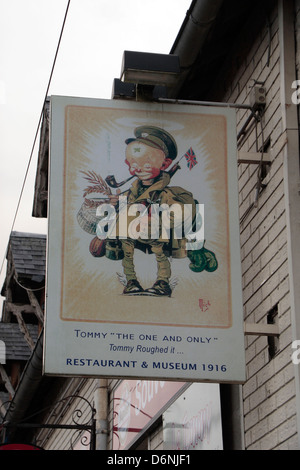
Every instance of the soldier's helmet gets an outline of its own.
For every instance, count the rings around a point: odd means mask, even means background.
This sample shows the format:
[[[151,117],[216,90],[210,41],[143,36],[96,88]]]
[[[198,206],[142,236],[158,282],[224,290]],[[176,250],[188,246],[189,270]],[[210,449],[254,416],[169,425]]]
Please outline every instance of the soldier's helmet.
[[[128,144],[135,141],[143,143],[152,147],[157,148],[161,150],[165,153],[166,157],[174,160],[177,155],[177,145],[175,140],[172,135],[163,129],[153,126],[139,126],[134,131],[135,138],[129,138],[125,140],[125,143]]]

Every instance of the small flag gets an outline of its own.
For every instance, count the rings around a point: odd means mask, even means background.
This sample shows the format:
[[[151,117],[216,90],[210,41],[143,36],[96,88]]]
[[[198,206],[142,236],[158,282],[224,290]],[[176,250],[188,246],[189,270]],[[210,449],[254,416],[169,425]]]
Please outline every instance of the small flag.
[[[186,159],[188,168],[191,170],[198,162],[197,161],[196,156],[192,148],[190,148],[184,155]]]

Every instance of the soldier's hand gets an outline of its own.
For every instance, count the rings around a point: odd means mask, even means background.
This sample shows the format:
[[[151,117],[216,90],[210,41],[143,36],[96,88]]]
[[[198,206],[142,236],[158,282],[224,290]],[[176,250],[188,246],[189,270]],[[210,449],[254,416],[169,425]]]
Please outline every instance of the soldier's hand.
[[[121,191],[122,190],[118,189],[116,190],[116,194],[112,194],[108,196],[110,201],[110,204],[114,206],[116,206],[117,205],[119,200],[119,196]]]

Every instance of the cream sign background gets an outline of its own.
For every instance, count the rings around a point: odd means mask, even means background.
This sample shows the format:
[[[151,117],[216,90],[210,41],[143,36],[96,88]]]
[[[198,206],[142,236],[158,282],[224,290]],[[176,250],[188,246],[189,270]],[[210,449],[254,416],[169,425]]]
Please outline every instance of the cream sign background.
[[[186,337],[211,338],[207,343],[211,353],[214,342],[214,357],[223,340],[225,351],[232,337],[243,348],[239,253],[236,171],[235,123],[233,110],[189,106],[52,97],[50,179],[47,315],[48,333],[52,331],[57,335],[63,335],[64,341],[77,351],[76,358],[83,358],[82,351],[93,351],[92,341],[84,341],[79,331],[107,332],[101,343],[101,357],[109,357],[116,351],[127,352],[131,360],[134,351],[138,352],[135,340],[142,334],[149,332],[158,337],[152,345],[166,348],[159,331],[169,331],[174,338],[182,336],[180,358],[187,360],[187,351],[191,351],[192,340],[187,342]],[[218,266],[214,272],[194,272],[189,268],[190,258],[171,259],[172,282],[174,287],[171,297],[124,296],[120,276],[122,272],[122,261],[93,257],[88,250],[93,236],[82,228],[78,222],[78,213],[84,201],[83,195],[87,185],[86,173],[92,171],[104,178],[114,173],[117,181],[122,181],[130,176],[125,160],[126,139],[134,137],[134,129],[145,125],[163,128],[175,138],[178,149],[178,156],[174,163],[192,147],[198,163],[190,170],[183,158],[180,163],[180,168],[171,179],[169,186],[181,187],[192,193],[195,200],[204,206],[204,227],[205,247],[216,255]],[[134,257],[139,280],[144,287],[150,287],[156,279],[156,257],[136,250]],[[105,340],[117,331],[121,331],[120,340],[133,331],[135,338],[128,348]],[[46,351],[56,349],[46,331]],[[139,350],[152,355],[148,344],[143,343]],[[71,360],[66,372],[73,374],[77,368]],[[125,372],[130,376],[136,374],[137,370]],[[154,373],[147,370],[146,376],[152,377]],[[130,182],[123,188],[130,188]]]

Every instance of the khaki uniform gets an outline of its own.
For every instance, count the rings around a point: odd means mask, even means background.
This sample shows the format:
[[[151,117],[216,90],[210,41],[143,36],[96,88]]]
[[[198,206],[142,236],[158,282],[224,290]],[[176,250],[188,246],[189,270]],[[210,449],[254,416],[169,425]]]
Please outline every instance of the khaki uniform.
[[[124,256],[122,263],[124,271],[127,281],[137,278],[134,267],[134,250],[138,246],[145,251],[150,251],[155,254],[157,265],[157,280],[162,280],[169,282],[171,274],[170,262],[168,256],[182,257],[186,256],[186,252],[184,248],[186,239],[182,238],[174,238],[172,235],[176,229],[182,231],[184,208],[189,203],[191,211],[187,217],[191,220],[185,220],[191,224],[192,218],[195,213],[195,202],[191,193],[179,187],[168,187],[170,180],[170,176],[167,172],[162,172],[159,178],[150,187],[143,187],[140,181],[136,180],[132,185],[129,191],[125,194],[127,197],[127,210],[133,204],[145,204],[145,209],[148,210],[148,214],[151,213],[151,203],[161,206],[165,204],[169,207],[176,203],[181,208],[182,218],[178,219],[170,213],[171,239],[163,237],[163,232],[158,239],[147,238],[147,239],[140,238],[136,239],[130,237],[121,240]],[[132,218],[128,217],[128,226],[136,216]],[[151,227],[149,218],[148,233],[151,234]],[[176,227],[176,221],[181,225]]]

